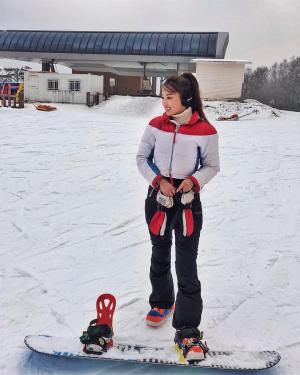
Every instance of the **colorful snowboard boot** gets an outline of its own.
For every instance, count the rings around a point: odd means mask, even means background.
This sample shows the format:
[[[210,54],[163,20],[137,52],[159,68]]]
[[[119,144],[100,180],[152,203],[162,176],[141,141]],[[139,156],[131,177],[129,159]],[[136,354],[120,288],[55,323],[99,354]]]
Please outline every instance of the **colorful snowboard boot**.
[[[206,354],[209,350],[205,341],[205,344],[201,341],[203,337],[203,332],[200,332],[196,327],[195,329],[191,329],[177,330],[175,334],[175,338],[174,338],[176,350],[182,355],[184,360],[188,361],[190,363],[198,362],[204,360],[206,356]]]
[[[172,305],[172,307],[168,309],[163,309],[155,307],[150,310],[146,317],[146,323],[150,326],[154,326],[154,327],[162,325],[166,320],[174,311],[174,305]]]
[[[86,332],[85,330],[80,338],[81,343],[84,344],[83,351],[88,354],[101,354],[106,351],[113,346],[113,330],[112,326],[113,316],[115,309],[116,305],[116,301],[114,296],[110,294],[103,294],[98,297],[96,304],[97,314],[97,318],[91,321],[89,326]]]

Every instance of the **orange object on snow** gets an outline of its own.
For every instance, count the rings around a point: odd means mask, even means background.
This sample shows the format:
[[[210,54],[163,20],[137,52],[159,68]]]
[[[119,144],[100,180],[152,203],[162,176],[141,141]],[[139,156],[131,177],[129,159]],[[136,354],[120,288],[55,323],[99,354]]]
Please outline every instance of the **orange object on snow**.
[[[222,116],[218,117],[217,121],[218,120],[219,121],[234,120],[238,120],[239,117],[238,114],[235,113],[229,116]]]
[[[35,108],[38,110],[43,111],[47,111],[45,112],[56,110],[57,108],[53,106],[42,104],[37,104],[39,105],[35,105]]]
[[[241,118],[248,116],[253,113],[257,114],[259,110],[255,109],[250,112],[242,115],[237,115],[239,114],[235,113],[229,116],[219,116],[217,119],[217,121],[225,121],[230,120],[235,121],[240,119]]]

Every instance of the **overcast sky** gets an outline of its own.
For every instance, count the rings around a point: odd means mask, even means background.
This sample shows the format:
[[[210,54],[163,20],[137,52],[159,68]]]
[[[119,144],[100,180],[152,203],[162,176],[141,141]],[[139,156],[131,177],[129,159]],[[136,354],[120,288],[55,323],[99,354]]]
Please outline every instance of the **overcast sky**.
[[[300,56],[300,0],[295,0],[16,0],[12,1],[2,1],[0,12],[0,29],[57,30],[138,31],[229,31],[229,43],[225,58],[252,60],[254,68],[259,65],[271,66],[275,61],[279,62],[285,58],[289,59],[292,56]],[[9,64],[0,60],[0,67]]]

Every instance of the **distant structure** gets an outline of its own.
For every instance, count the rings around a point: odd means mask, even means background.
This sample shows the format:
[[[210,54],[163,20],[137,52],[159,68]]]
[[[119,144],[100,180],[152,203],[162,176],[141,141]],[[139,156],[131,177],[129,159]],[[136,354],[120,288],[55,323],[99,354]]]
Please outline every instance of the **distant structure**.
[[[103,76],[88,74],[65,74],[45,71],[43,72],[28,71],[24,73],[24,95],[27,100],[32,101],[59,103],[84,104],[90,106],[94,104],[98,104],[103,97]]]
[[[70,31],[44,31],[10,30],[0,32],[0,57],[38,62],[42,63],[42,71],[55,73],[54,63],[58,63],[71,68],[73,74],[85,74],[90,73],[103,76],[103,91],[105,95],[156,95],[160,93],[162,80],[167,76],[188,71],[194,73],[199,81],[202,99],[228,99],[240,97],[246,64],[251,62],[238,60],[225,60],[225,54],[230,35],[226,32],[120,32],[88,31],[84,32]]]
[[[201,96],[206,99],[229,99],[240,98],[245,72],[245,68],[246,64],[250,64],[252,62],[245,60],[215,59],[194,59],[192,60],[196,65],[196,76],[200,86]]]

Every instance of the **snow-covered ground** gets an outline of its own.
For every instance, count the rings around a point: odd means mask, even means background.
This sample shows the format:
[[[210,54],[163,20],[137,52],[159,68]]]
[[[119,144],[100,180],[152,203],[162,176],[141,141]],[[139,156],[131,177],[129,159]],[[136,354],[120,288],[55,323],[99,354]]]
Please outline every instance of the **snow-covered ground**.
[[[174,333],[170,321],[158,330],[146,327],[144,322],[150,289],[148,274],[151,250],[143,209],[147,184],[136,171],[135,156],[143,129],[151,118],[162,113],[160,98],[115,97],[94,108],[72,105],[57,105],[58,110],[50,113],[38,112],[29,103],[24,110],[0,108],[0,281],[1,285],[0,330],[0,375],[135,373],[147,374],[196,373],[195,369],[112,363],[57,359],[34,354],[24,347],[23,339],[26,334],[39,333],[77,337],[95,315],[95,300],[100,293],[109,292],[117,296],[117,309],[114,321],[115,337],[121,340],[158,345],[172,343]],[[221,171],[201,192],[204,220],[199,249],[198,268],[203,290],[204,308],[201,327],[211,348],[274,349],[281,353],[283,360],[274,368],[263,373],[272,375],[297,375],[300,370],[300,289],[299,285],[300,261],[300,113],[277,111],[281,117],[273,117],[270,108],[254,101],[248,103],[226,102],[206,102],[205,112],[218,130],[220,138]],[[236,122],[215,122],[216,116],[234,113],[247,113],[257,108],[259,112]],[[221,374],[214,370],[201,370],[201,374]]]

